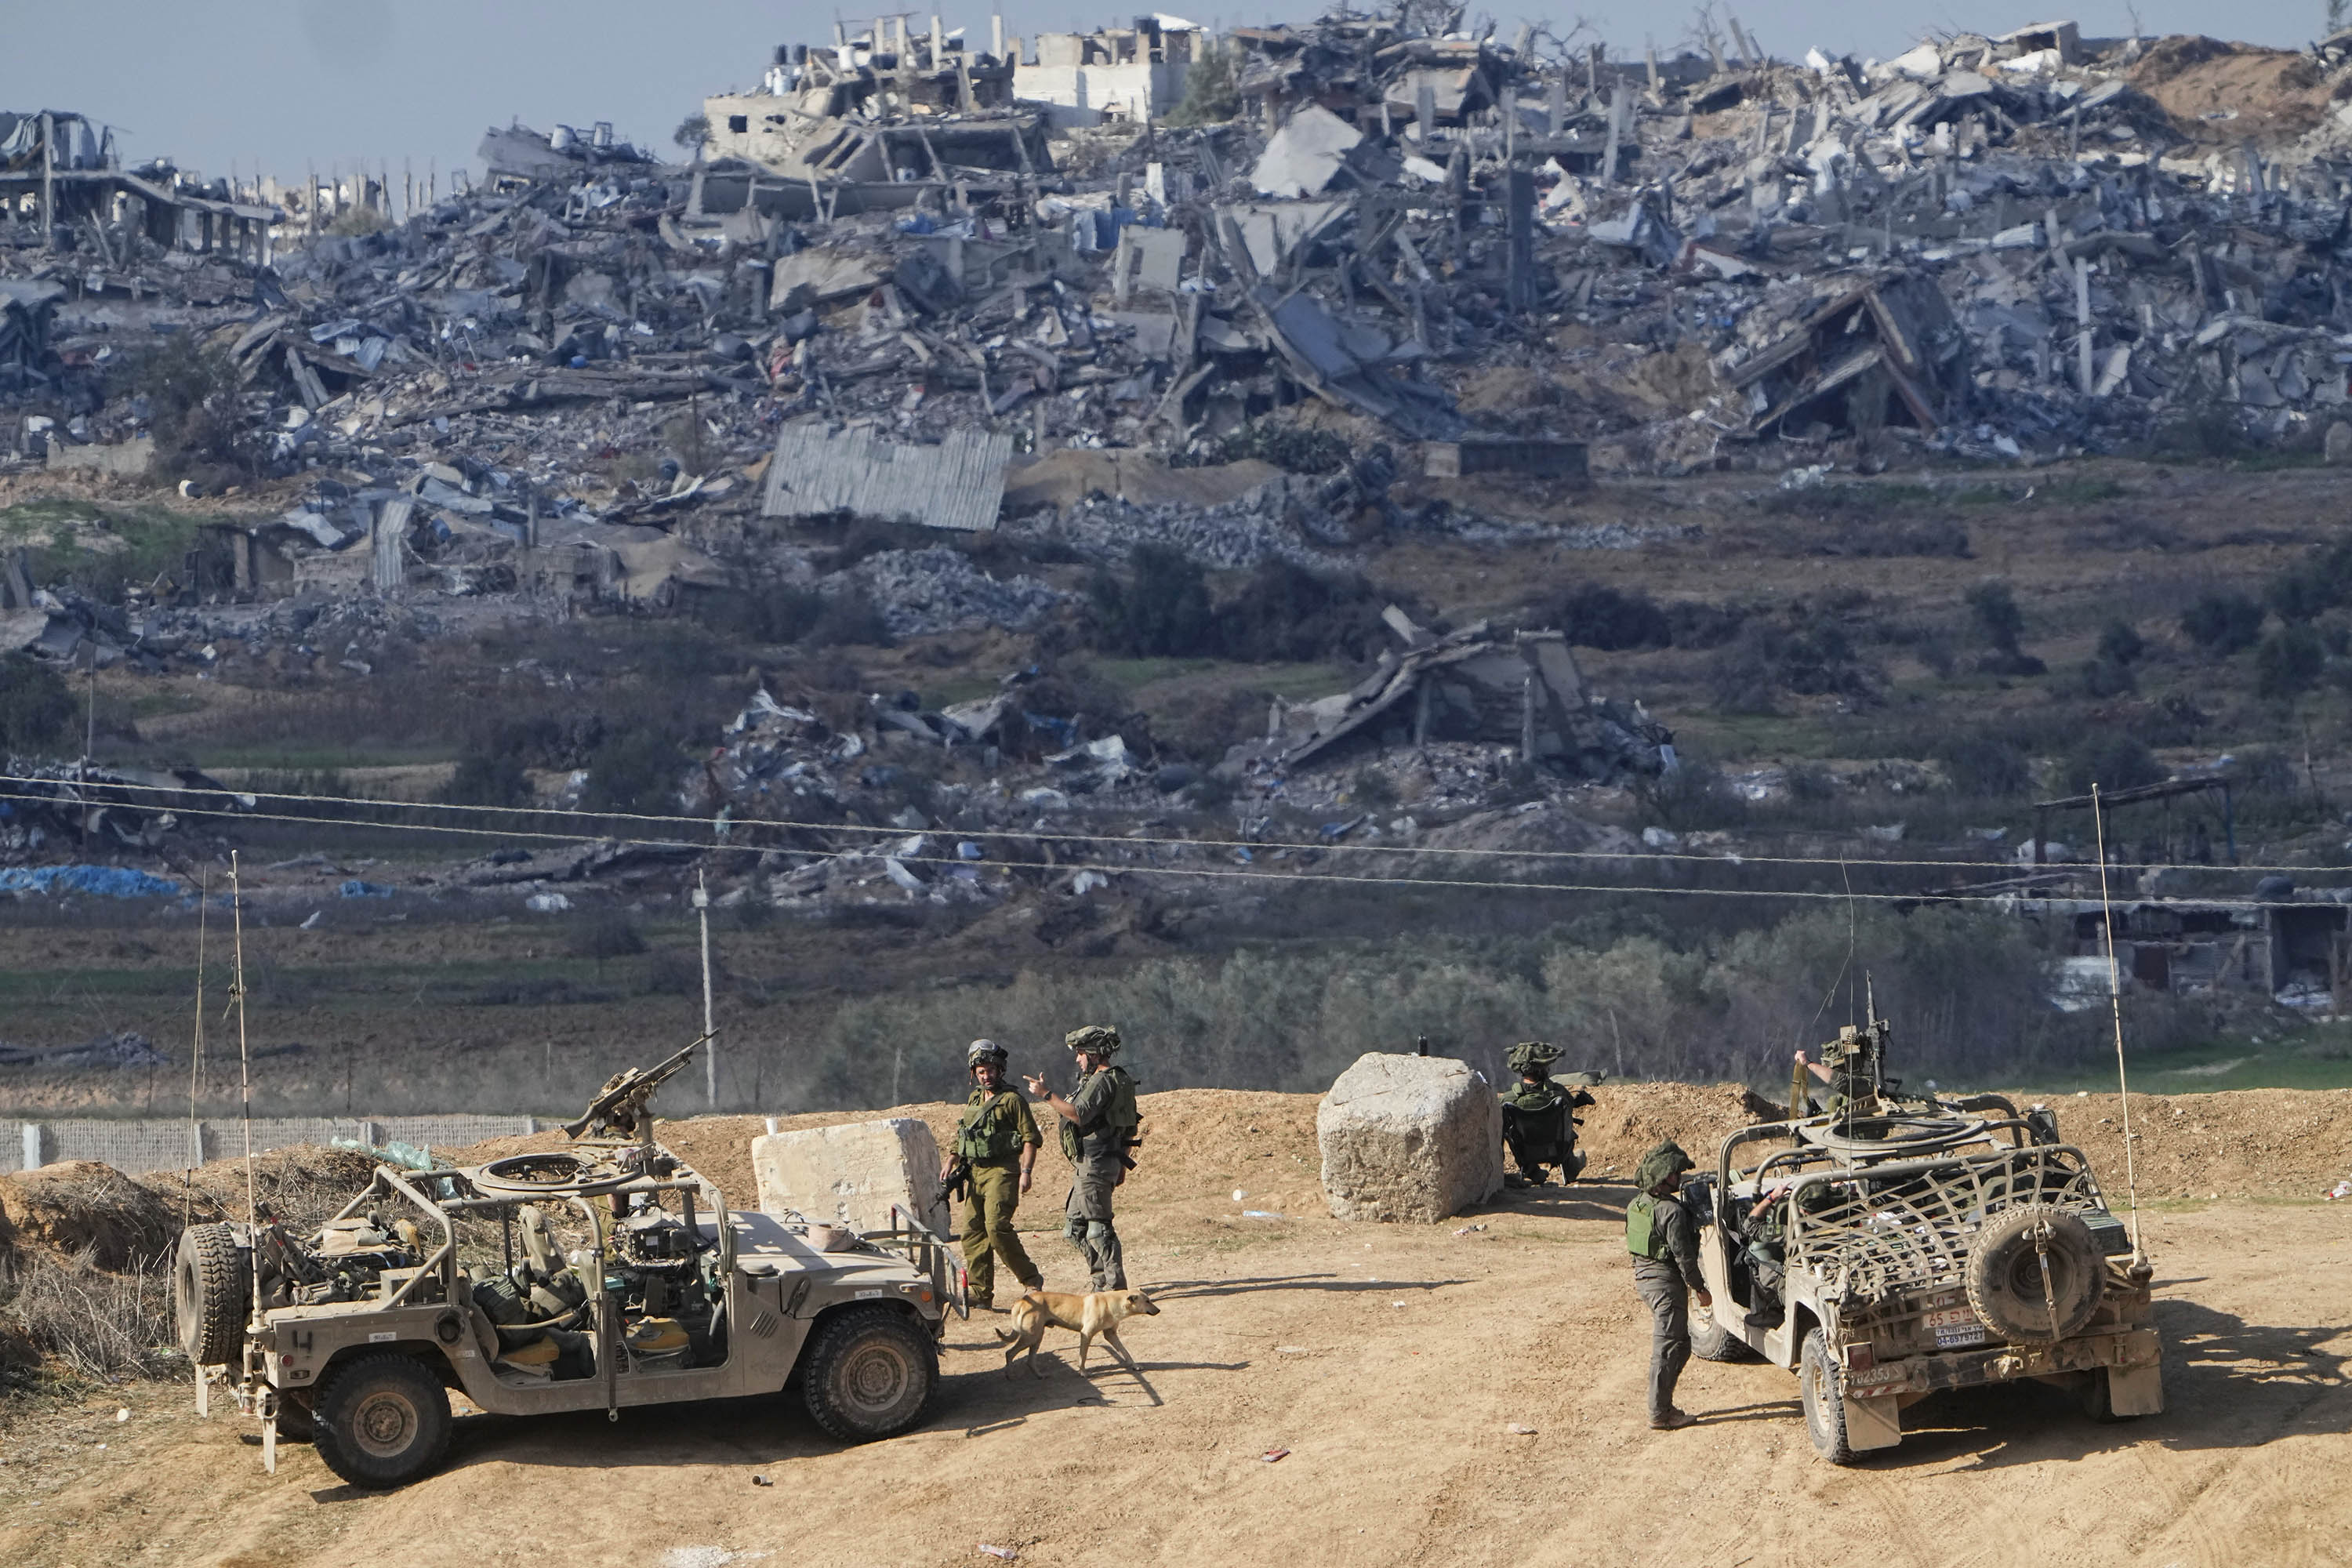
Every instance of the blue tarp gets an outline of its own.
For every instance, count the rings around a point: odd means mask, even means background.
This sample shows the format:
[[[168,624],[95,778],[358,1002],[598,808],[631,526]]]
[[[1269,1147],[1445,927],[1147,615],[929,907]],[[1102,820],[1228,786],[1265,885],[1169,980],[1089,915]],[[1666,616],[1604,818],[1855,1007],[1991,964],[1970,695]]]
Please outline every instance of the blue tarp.
[[[394,896],[395,889],[389,886],[373,883],[358,879],[351,879],[341,883],[338,889],[340,896],[346,899],[364,898],[389,899]]]
[[[0,869],[0,893],[52,892],[79,892],[109,898],[177,897],[184,890],[180,883],[135,869],[93,865],[72,865]]]

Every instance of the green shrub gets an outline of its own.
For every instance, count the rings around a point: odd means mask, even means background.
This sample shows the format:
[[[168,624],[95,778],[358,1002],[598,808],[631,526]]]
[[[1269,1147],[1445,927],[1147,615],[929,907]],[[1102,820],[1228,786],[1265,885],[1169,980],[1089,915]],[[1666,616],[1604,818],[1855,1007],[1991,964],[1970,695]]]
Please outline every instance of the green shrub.
[[[2114,664],[2128,667],[2141,658],[2147,649],[2145,640],[2131,623],[2119,618],[2110,620],[2103,629],[2098,645],[2098,658]]]
[[[148,428],[154,440],[158,458],[167,471],[179,471],[195,464],[226,462],[234,458],[234,439],[237,426],[236,402],[240,382],[236,366],[223,351],[208,347],[195,335],[185,331],[174,334],[128,367],[129,390],[145,401]]]
[[[1108,571],[1097,571],[1089,581],[1087,590],[1096,622],[1097,646],[1134,657],[1186,657],[1209,655],[1213,646],[1214,618],[1205,573],[1180,549],[1146,542],[1135,547],[1129,557],[1129,578],[1124,582]]]
[[[614,910],[605,910],[572,923],[566,933],[566,951],[574,957],[604,960],[643,953],[647,947],[642,934],[626,914]]]
[[[2095,783],[2105,794],[2164,781],[2170,775],[2144,743],[2128,735],[2110,734],[2088,739],[2059,762],[2056,784],[2060,795],[2086,795]]]
[[[46,752],[62,744],[73,732],[79,707],[65,679],[55,670],[24,655],[0,656],[0,754]]]
[[[2253,646],[2260,637],[2263,616],[2263,608],[2243,594],[2228,591],[2204,594],[2180,618],[2181,630],[2195,643],[2216,658],[2226,657]]]
[[[1965,597],[1981,638],[1997,653],[2011,656],[2019,654],[2024,617],[2010,586],[2002,581],[1987,581],[1969,588]]]
[[[639,729],[611,735],[599,743],[588,759],[588,779],[582,804],[588,811],[656,814],[675,812],[684,758],[677,745],[658,731]]]
[[[2032,766],[2023,750],[2013,741],[1987,730],[1961,730],[1950,731],[1934,753],[1957,792],[1978,796],[2011,796],[2027,793],[2032,786]]]
[[[450,804],[515,808],[530,805],[534,797],[531,784],[519,757],[510,752],[473,752],[461,756],[441,798]]]
[[[2315,685],[2326,666],[2326,652],[2320,636],[2307,622],[2294,621],[2264,637],[2255,651],[2257,694],[2266,700],[2289,701]]]
[[[1195,56],[1186,73],[1185,90],[1181,100],[1165,118],[1171,126],[1199,126],[1221,123],[1234,119],[1240,113],[1239,76],[1234,50],[1206,33],[1195,34]]]

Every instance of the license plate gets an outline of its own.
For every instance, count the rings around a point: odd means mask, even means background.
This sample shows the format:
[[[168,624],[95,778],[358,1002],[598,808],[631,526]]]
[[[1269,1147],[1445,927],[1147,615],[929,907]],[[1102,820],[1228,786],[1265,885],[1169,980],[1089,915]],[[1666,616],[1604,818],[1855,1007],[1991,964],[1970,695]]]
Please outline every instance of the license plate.
[[[1928,1312],[1923,1316],[1923,1326],[1930,1331],[1937,1349],[1961,1348],[1985,1343],[1989,1338],[1989,1331],[1969,1308],[1961,1306]]]

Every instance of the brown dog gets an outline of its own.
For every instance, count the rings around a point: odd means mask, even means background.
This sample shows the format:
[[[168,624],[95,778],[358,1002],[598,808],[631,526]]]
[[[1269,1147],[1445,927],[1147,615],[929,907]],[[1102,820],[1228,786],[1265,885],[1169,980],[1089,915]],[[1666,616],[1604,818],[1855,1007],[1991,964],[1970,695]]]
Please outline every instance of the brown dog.
[[[1010,1345],[1005,1357],[1005,1373],[1012,1376],[1014,1361],[1025,1351],[1034,1374],[1042,1378],[1045,1373],[1034,1364],[1044,1332],[1050,1326],[1076,1331],[1080,1348],[1079,1371],[1084,1372],[1091,1342],[1098,1336],[1129,1371],[1141,1374],[1117,1335],[1117,1324],[1131,1316],[1158,1315],[1160,1309],[1140,1291],[1101,1291],[1083,1295],[1032,1290],[1024,1294],[1011,1310],[1012,1331],[996,1331],[997,1342]]]

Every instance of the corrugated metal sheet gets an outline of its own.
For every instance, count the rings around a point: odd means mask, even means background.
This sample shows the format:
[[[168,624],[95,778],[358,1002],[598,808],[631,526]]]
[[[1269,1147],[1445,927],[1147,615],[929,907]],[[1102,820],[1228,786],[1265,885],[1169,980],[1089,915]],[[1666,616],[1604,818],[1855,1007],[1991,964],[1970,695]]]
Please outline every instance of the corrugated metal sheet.
[[[865,427],[831,432],[819,424],[784,426],[766,479],[762,514],[771,518],[812,518],[843,513],[967,531],[992,531],[1002,501],[1013,444],[1011,435],[974,430],[955,431],[938,446],[906,445],[879,440]]]

